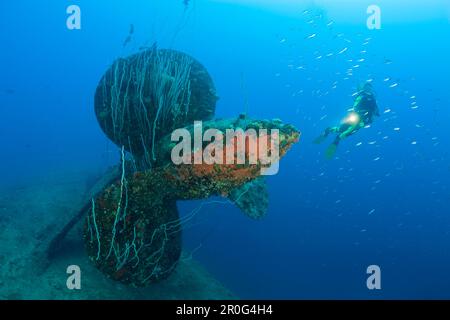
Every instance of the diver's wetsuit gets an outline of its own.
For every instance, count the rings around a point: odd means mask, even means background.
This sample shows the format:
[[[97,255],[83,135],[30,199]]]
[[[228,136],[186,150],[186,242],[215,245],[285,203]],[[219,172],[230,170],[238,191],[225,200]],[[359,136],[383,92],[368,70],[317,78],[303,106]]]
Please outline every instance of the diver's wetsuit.
[[[340,140],[344,139],[358,131],[360,129],[372,123],[374,116],[380,116],[378,108],[374,95],[371,93],[361,92],[357,97],[354,103],[352,112],[355,112],[359,118],[354,122],[345,122],[337,127],[331,128],[331,132],[339,133],[334,142],[337,145],[340,141]]]
[[[326,128],[320,137],[315,140],[316,143],[321,143],[330,133],[334,133],[338,134],[332,144],[327,151],[327,157],[332,157],[340,141],[355,133],[360,129],[373,122],[373,118],[380,115],[374,94],[370,91],[361,91],[356,98],[352,109],[342,124],[338,126]]]
[[[372,123],[374,116],[380,116],[378,106],[374,94],[366,92],[361,92],[357,97],[354,104],[353,109],[359,115],[361,120],[364,124],[364,126]]]

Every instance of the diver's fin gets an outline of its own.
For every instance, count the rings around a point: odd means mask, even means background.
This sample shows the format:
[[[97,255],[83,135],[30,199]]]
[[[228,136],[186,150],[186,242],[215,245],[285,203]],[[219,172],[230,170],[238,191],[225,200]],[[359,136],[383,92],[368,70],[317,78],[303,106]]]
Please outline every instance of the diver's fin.
[[[334,156],[337,149],[337,144],[333,143],[327,148],[326,153],[325,155],[327,159],[332,159]]]
[[[231,191],[231,192],[228,196],[231,201],[239,208],[242,210],[245,215],[253,219],[259,219],[263,218],[266,214],[268,206],[268,192],[266,186],[265,177],[260,177],[247,183],[240,187]]]
[[[325,140],[327,136],[323,134],[321,135],[314,140],[313,139],[313,143],[318,144],[320,144],[325,141]]]

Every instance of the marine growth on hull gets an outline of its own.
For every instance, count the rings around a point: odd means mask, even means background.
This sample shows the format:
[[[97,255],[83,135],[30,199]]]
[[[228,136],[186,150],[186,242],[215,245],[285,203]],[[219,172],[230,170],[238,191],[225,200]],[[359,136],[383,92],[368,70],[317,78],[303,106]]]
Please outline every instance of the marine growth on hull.
[[[189,217],[180,218],[176,204],[177,200],[204,199],[213,196],[227,197],[252,219],[259,219],[265,215],[268,202],[263,174],[272,164],[259,160],[251,161],[252,155],[248,147],[252,143],[250,137],[244,136],[243,145],[245,153],[239,154],[238,137],[234,135],[231,146],[227,143],[220,147],[219,134],[214,137],[215,149],[204,140],[203,131],[214,129],[216,133],[256,131],[253,141],[259,150],[264,143],[273,152],[269,131],[276,131],[280,158],[299,140],[300,133],[292,126],[283,124],[280,120],[257,120],[241,115],[233,119],[213,119],[217,98],[214,84],[206,69],[195,59],[181,52],[154,48],[114,62],[100,81],[95,96],[95,110],[99,124],[104,132],[122,151],[122,159],[117,179],[94,197],[85,213],[84,240],[88,255],[93,264],[107,276],[128,285],[142,287],[167,278],[176,267],[181,255],[181,232]],[[202,127],[200,147],[197,143],[185,144],[183,162],[173,161],[173,153],[178,141],[173,141],[173,130],[182,130],[188,138],[196,138],[199,122]],[[205,150],[210,150],[214,159],[229,160],[220,162],[198,161],[198,156]]]

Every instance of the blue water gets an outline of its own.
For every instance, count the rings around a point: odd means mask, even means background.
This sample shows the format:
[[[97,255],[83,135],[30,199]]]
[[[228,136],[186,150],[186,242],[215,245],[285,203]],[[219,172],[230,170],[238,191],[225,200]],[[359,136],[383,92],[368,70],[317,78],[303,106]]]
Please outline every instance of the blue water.
[[[407,6],[398,1],[378,1],[382,10],[382,30],[369,30],[366,25],[368,1],[342,1],[342,9],[333,1],[243,1],[190,1],[186,9],[181,0],[97,0],[31,1],[0,1],[0,174],[2,187],[26,184],[35,176],[77,168],[101,169],[118,162],[118,151],[104,136],[97,123],[93,109],[93,96],[99,79],[114,59],[136,52],[140,47],[157,42],[159,46],[184,51],[202,62],[213,77],[219,97],[217,117],[232,117],[245,111],[253,118],[279,118],[296,126],[302,133],[301,139],[282,161],[279,174],[268,178],[270,205],[267,217],[261,221],[251,221],[230,204],[208,204],[199,212],[199,224],[185,231],[185,248],[228,288],[242,298],[450,298],[450,158],[450,108],[449,77],[450,71],[450,9],[447,1],[412,2]],[[315,146],[311,141],[326,127],[338,123],[352,104],[358,83],[372,79],[381,115],[371,126],[342,142],[333,161],[324,158],[325,145]],[[66,8],[72,4],[79,5],[82,13],[82,30],[68,30]],[[367,290],[366,267],[373,264],[380,265],[382,290]],[[179,203],[180,211],[185,214],[199,206],[200,202]],[[135,29],[132,42],[123,48],[131,23]]]

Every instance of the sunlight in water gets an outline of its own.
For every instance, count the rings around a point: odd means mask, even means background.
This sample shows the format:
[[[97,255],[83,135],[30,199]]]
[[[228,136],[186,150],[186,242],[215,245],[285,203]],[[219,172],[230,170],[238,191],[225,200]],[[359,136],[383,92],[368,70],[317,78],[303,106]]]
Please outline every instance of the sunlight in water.
[[[272,11],[287,15],[297,15],[308,8],[317,7],[323,8],[329,15],[334,17],[337,21],[348,22],[358,22],[364,19],[367,7],[374,4],[378,5],[391,22],[419,21],[446,17],[450,20],[450,1],[446,0],[431,0],[427,1],[419,0],[379,0],[375,1],[371,0],[279,0],[213,0],[217,2],[238,4],[255,7]]]

